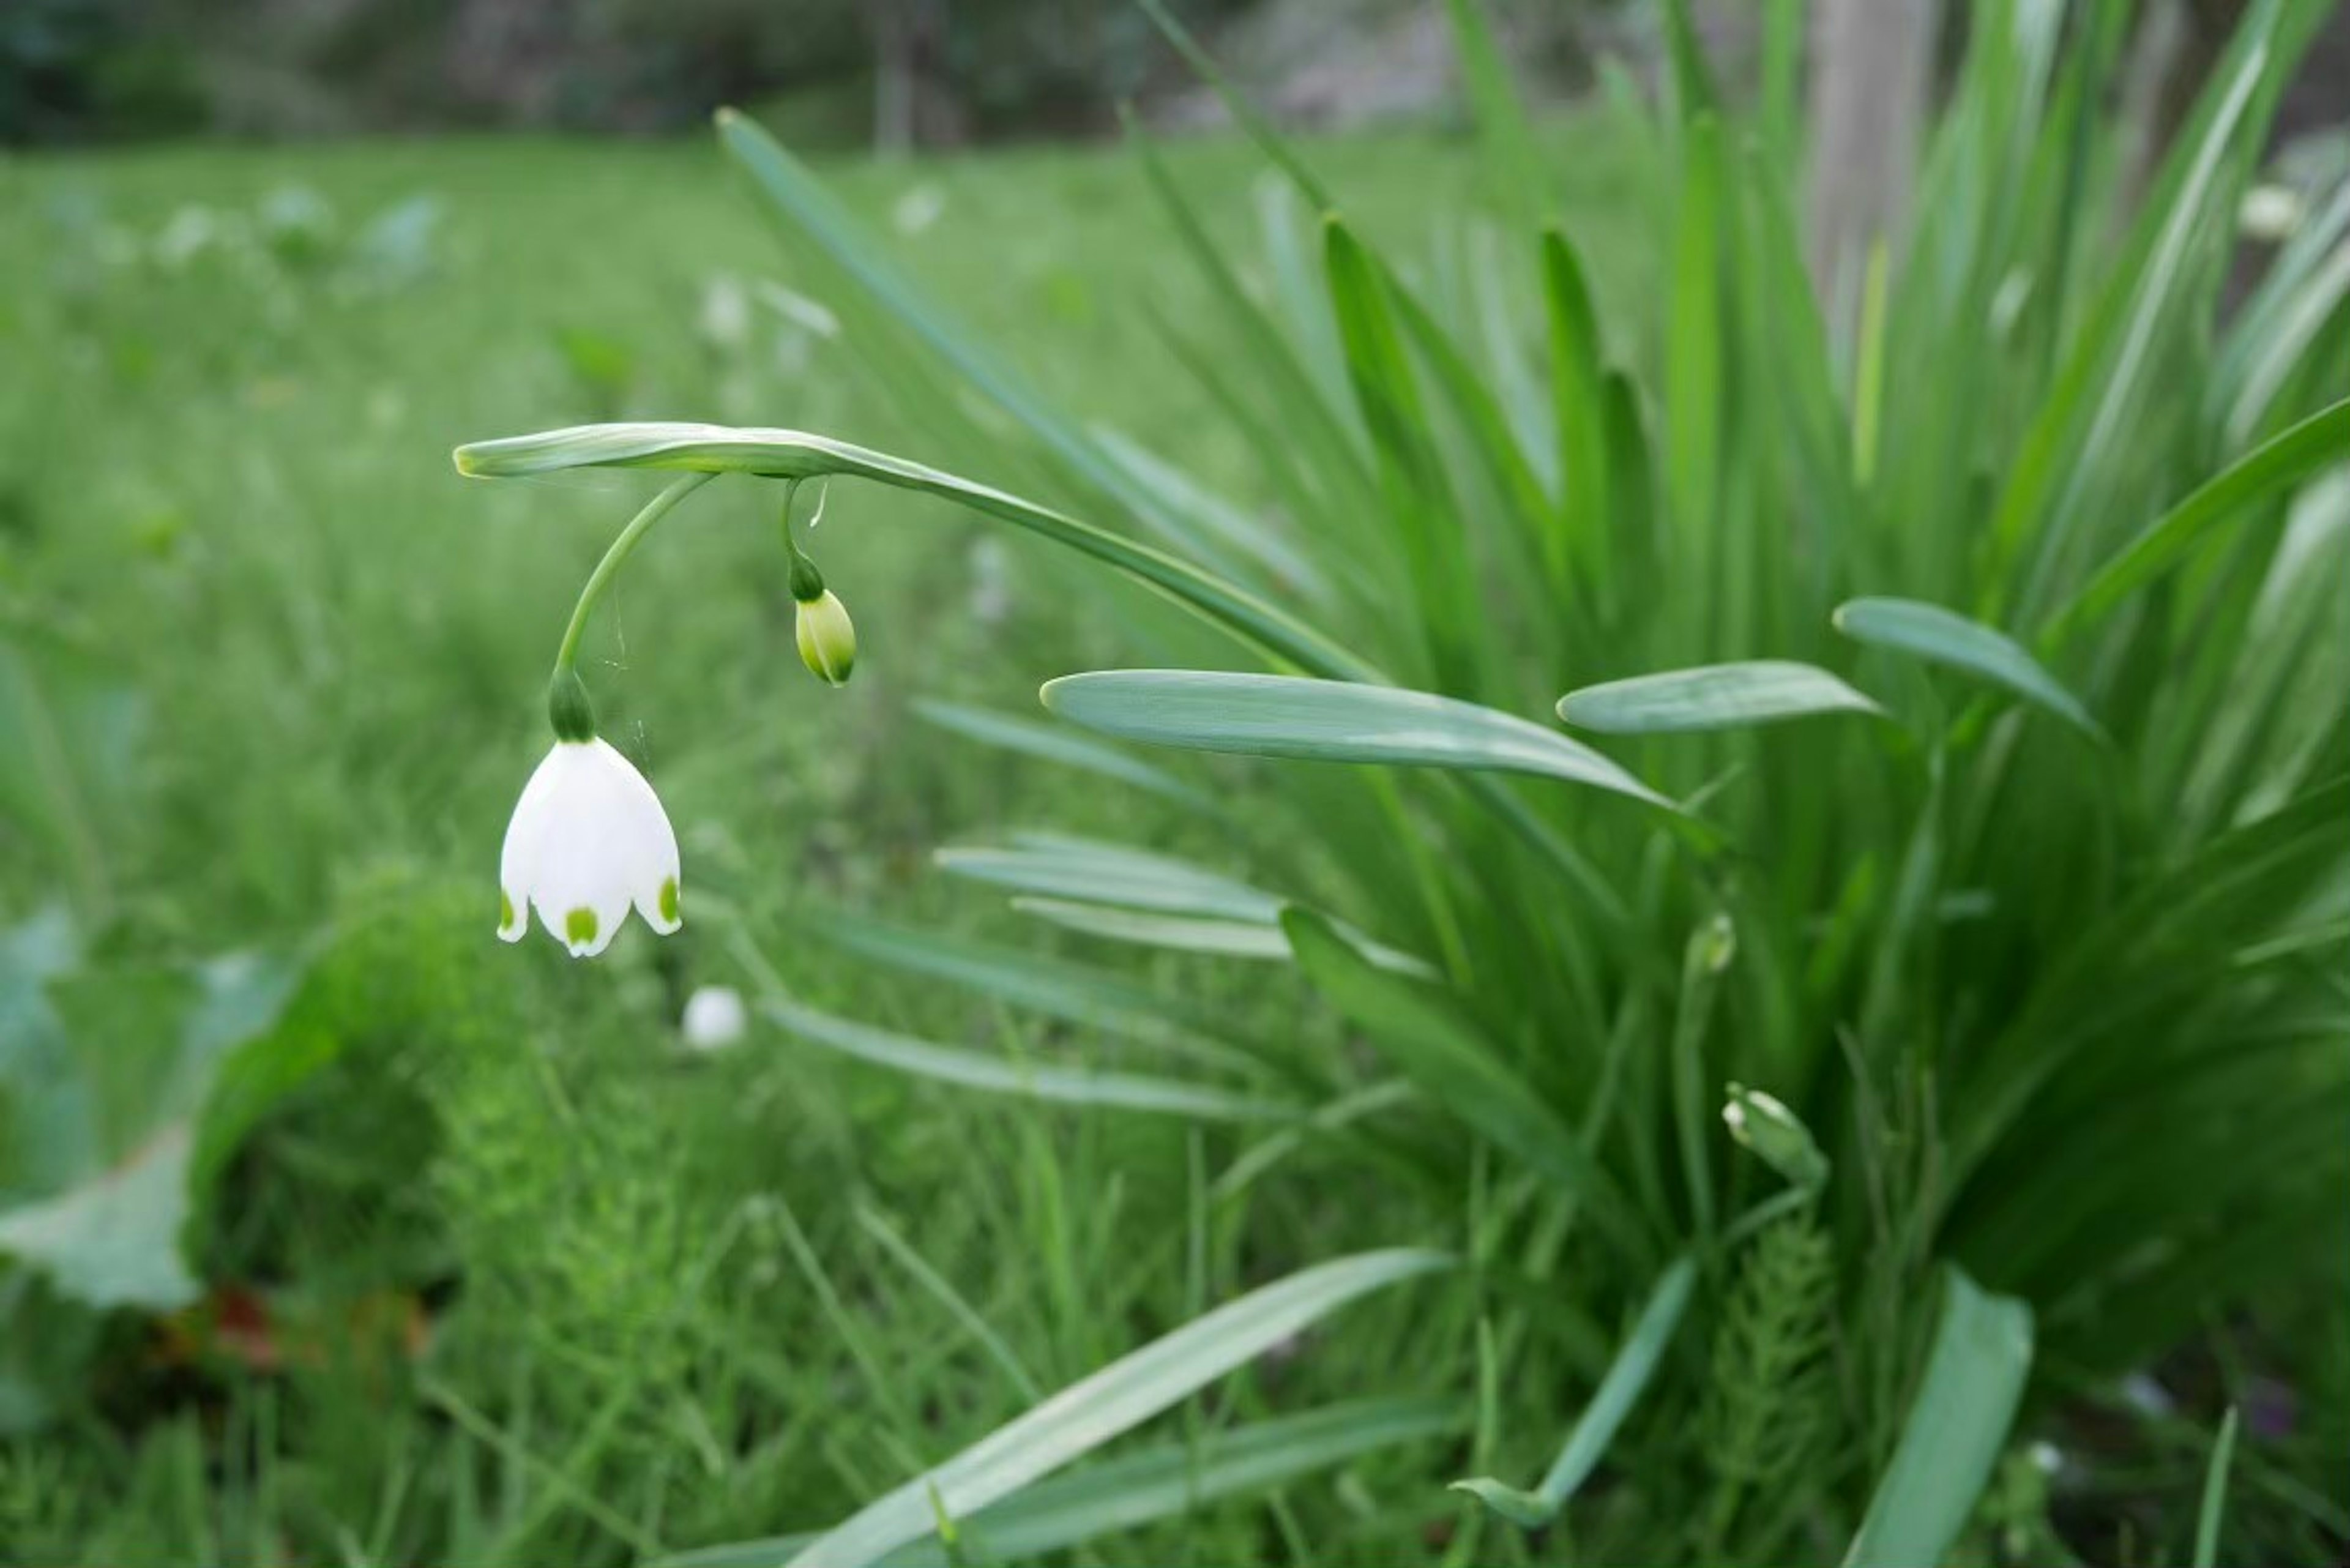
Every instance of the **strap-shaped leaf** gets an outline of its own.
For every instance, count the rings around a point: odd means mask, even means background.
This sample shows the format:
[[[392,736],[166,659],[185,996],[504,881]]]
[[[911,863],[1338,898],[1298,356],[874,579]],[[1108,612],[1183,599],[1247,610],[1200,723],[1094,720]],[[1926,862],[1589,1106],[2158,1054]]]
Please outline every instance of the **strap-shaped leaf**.
[[[914,1542],[880,1558],[882,1568],[949,1568],[958,1561],[1021,1562],[1105,1535],[1182,1515],[1222,1498],[1265,1490],[1375,1450],[1449,1435],[1464,1426],[1465,1410],[1456,1402],[1440,1399],[1374,1398],[1349,1401],[1186,1440],[1155,1444],[1039,1483],[963,1521],[966,1552],[958,1556],[934,1538]],[[660,1559],[648,1568],[772,1568],[816,1539],[817,1532],[704,1547]]]
[[[1309,1268],[1223,1305],[1067,1387],[959,1454],[883,1496],[796,1552],[787,1568],[863,1568],[899,1547],[932,1534],[940,1517],[965,1519],[1108,1441],[1372,1291],[1453,1266],[1450,1254],[1418,1249],[1395,1249],[1364,1253]]]
[[[898,927],[833,909],[809,919],[805,927],[826,942],[868,960],[967,988],[1013,1005],[1210,1062],[1229,1065],[1248,1065],[1246,1054],[1214,1040],[1211,1023],[1185,1002],[1104,971],[1034,952]]]
[[[1955,1265],[1947,1270],[1947,1297],[1922,1386],[1908,1415],[1898,1446],[1845,1560],[1844,1568],[1912,1568],[1948,1561],[1951,1545],[1974,1508],[2008,1435],[2033,1356],[2033,1319],[2026,1303],[1984,1293]]]
[[[1877,704],[1828,671],[1805,663],[1779,660],[1754,660],[1696,667],[1603,683],[1569,692],[1557,703],[1561,719],[1577,727],[1610,733],[1652,733],[1726,729],[1835,712],[1883,713]]]
[[[1094,671],[1060,678],[1043,688],[1044,702],[1060,716],[1099,732],[1142,742],[1208,751],[1326,762],[1397,764],[1528,774],[1586,784],[1671,808],[1672,805],[1615,762],[1571,739],[1510,713],[1452,699],[1388,687],[1269,675],[1169,670]]]
[[[1194,809],[1212,813],[1218,810],[1214,803],[1189,784],[1159,767],[1045,721],[942,700],[919,699],[912,705],[916,714],[935,726],[983,744],[1108,777]]]
[[[1277,918],[1284,900],[1238,880],[1181,860],[1123,846],[1076,839],[1024,836],[1010,846],[946,846],[934,852],[934,862],[951,874],[1030,895],[1181,916],[1268,925]]]
[[[1012,900],[1013,909],[1083,934],[1107,940],[1219,957],[1285,962],[1294,957],[1287,936],[1279,924],[1169,915],[1047,898],[1018,897]],[[1422,958],[1372,941],[1349,927],[1338,927],[1372,963],[1399,973],[1433,979],[1439,972]]]
[[[1568,1438],[1554,1465],[1533,1491],[1522,1490],[1486,1477],[1453,1482],[1452,1489],[1472,1493],[1500,1515],[1528,1530],[1546,1527],[1596,1466],[1620,1426],[1643,1392],[1684,1313],[1695,1278],[1694,1260],[1682,1256],[1661,1274],[1634,1328]]]
[[[1377,670],[1295,618],[1244,589],[1177,558],[1015,495],[913,461],[831,438],[788,430],[655,421],[579,426],[462,445],[452,454],[458,472],[473,478],[520,477],[584,467],[644,468],[791,479],[855,477],[941,497],[1086,554],[1157,588],[1302,669],[1341,679],[1377,679]]]
[[[788,1033],[876,1064],[967,1088],[1073,1104],[1107,1106],[1217,1120],[1283,1120],[1303,1116],[1302,1106],[1218,1087],[1139,1075],[1021,1062],[985,1053],[941,1045],[868,1026],[811,1008],[782,995],[771,993],[762,1005],[765,1017]]]
[[[1994,628],[1936,605],[1912,599],[1877,597],[1849,600],[1833,611],[1832,622],[1841,633],[1857,641],[1898,651],[1978,676],[2035,702],[2091,736],[2103,740],[2105,732],[2078,700],[2015,641]]]

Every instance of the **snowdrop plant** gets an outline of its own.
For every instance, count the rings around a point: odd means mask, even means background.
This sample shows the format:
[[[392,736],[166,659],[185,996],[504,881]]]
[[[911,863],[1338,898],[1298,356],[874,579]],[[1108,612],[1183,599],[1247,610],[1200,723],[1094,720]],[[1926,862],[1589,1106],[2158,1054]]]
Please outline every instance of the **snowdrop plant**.
[[[1460,1561],[1485,1529],[1547,1527],[1636,1428],[1646,1462],[1609,1496],[1704,1562],[1783,1562],[1855,1520],[1850,1565],[1949,1562],[2036,1370],[2117,1374],[2292,1270],[2334,1234],[2350,1168],[2350,1019],[2335,971],[2350,937],[2350,605],[2337,590],[2350,543],[2350,192],[2322,202],[2235,310],[2221,288],[2271,110],[2324,7],[2314,0],[2256,3],[2140,207],[2122,205],[2110,5],[1981,5],[1906,230],[1885,237],[1850,309],[1816,303],[1794,224],[1794,71],[1774,69],[1752,130],[1727,118],[1676,5],[1661,113],[1626,98],[1606,129],[1631,145],[1647,204],[1622,212],[1638,283],[1611,287],[1569,230],[1493,41],[1467,0],[1451,7],[1504,230],[1429,221],[1429,256],[1383,254],[1301,157],[1236,103],[1282,182],[1257,269],[1221,244],[1144,142],[1139,155],[1210,305],[1175,348],[1256,470],[1243,496],[1060,411],[913,285],[786,152],[741,116],[721,115],[720,139],[781,216],[847,341],[886,357],[927,462],[792,430],[654,424],[587,426],[465,446],[459,467],[490,478],[594,466],[885,483],[1039,535],[1196,613],[1200,668],[1085,671],[1046,685],[1055,727],[994,711],[936,711],[958,733],[1119,780],[1239,840],[1232,865],[1035,828],[939,857],[1076,940],[1282,967],[1346,1033],[1239,1049],[1186,997],[1148,1007],[1110,964],[1018,956],[846,919],[821,922],[847,950],[1156,1047],[1208,1040],[1214,1054],[1149,1075],[912,1041],[807,1007],[763,975],[764,1019],[801,1041],[960,1087],[1228,1124],[1235,1149],[1214,1190],[1244,1194],[1309,1144],[1460,1204],[1478,1262],[1459,1366],[1481,1391],[1479,1451],[1541,1480],[1471,1480]],[[1028,1520],[1018,1489],[1072,1456],[1064,1417],[1098,1443],[1162,1404],[1073,1412],[1065,1395],[823,1535],[765,1546],[798,1563],[862,1565],[954,1518]],[[1120,742],[1250,769],[1243,795]],[[1008,421],[1038,495],[962,476],[1004,468]],[[1773,58],[1792,60],[1797,10],[1775,5]]]
[[[641,510],[616,537],[583,587],[560,644],[548,688],[547,711],[555,743],[530,777],[515,808],[501,852],[499,938],[515,943],[526,933],[534,909],[543,928],[576,958],[598,956],[608,948],[632,908],[656,934],[672,935],[682,924],[681,857],[674,832],[653,788],[633,763],[598,733],[592,700],[577,670],[578,649],[594,607],[625,560],[650,529],[709,477],[696,473],[671,483]],[[783,528],[798,619],[797,641],[810,671],[831,686],[846,683],[855,659],[855,637],[847,611],[793,535],[787,491]]]

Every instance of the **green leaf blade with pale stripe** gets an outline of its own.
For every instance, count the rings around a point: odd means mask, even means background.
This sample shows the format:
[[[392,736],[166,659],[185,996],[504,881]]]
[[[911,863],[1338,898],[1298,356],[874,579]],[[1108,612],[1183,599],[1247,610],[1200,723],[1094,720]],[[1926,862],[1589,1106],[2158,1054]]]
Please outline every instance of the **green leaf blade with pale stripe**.
[[[1695,1280],[1695,1262],[1685,1255],[1670,1265],[1659,1279],[1635,1326],[1542,1482],[1534,1491],[1521,1490],[1487,1477],[1452,1482],[1451,1488],[1475,1495],[1497,1514],[1529,1531],[1547,1526],[1589,1476],[1648,1385],[1687,1307]]]
[[[1393,1249],[1358,1254],[1306,1269],[1227,1303],[1062,1390],[953,1457],[879,1499],[796,1552],[787,1568],[861,1568],[935,1532],[939,1516],[965,1519],[1092,1450],[1369,1293],[1453,1267],[1450,1254],[1419,1249]]]
[[[1607,733],[1660,733],[1726,729],[1837,712],[1884,715],[1879,705],[1824,669],[1794,661],[1756,660],[1691,668],[1603,683],[1572,691],[1558,701],[1558,713],[1567,724]]]
[[[1832,621],[1838,631],[1856,641],[1900,652],[1971,674],[2031,701],[2096,740],[2106,739],[2104,731],[2081,702],[2020,645],[1999,630],[1934,604],[1905,598],[1873,597],[1848,600],[1833,611]]]
[[[1678,808],[1609,758],[1545,727],[1493,709],[1428,693],[1350,682],[1210,671],[1139,670],[1091,672],[1060,678],[1044,687],[1044,702],[1062,717],[1101,732],[1151,744],[1300,760],[1522,773],[1597,787],[1671,809]]]
[[[1897,1449],[1844,1562],[1844,1568],[1916,1568],[1949,1561],[1950,1547],[1970,1517],[2004,1444],[2033,1357],[2033,1317],[2028,1303],[1982,1292],[1961,1270],[1949,1268],[1946,1300],[1924,1379],[1908,1416]]]

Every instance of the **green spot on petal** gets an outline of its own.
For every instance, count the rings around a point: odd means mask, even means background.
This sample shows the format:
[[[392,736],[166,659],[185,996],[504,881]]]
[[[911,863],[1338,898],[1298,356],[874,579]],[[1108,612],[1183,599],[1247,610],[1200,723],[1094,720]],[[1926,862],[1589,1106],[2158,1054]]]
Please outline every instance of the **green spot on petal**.
[[[571,909],[565,917],[565,930],[567,940],[574,944],[582,945],[592,943],[598,932],[598,921],[594,910],[585,908]]]
[[[500,899],[500,929],[511,929],[515,922],[515,910],[510,898],[502,888]]]
[[[680,920],[680,890],[677,878],[672,877],[665,879],[659,892],[658,906],[661,918],[666,921],[674,923]]]

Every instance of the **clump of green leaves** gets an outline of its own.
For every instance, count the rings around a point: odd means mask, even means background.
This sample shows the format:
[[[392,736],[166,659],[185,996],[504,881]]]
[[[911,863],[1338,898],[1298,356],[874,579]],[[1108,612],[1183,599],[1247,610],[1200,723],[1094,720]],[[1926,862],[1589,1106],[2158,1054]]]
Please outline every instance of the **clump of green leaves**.
[[[1457,1192],[1489,1152],[1533,1194],[1521,1286],[1575,1282],[1551,1335],[1623,1312],[1690,1253],[1716,1263],[1700,1309],[1719,1348],[1697,1455],[1737,1500],[1809,1399],[1830,1301],[1854,1323],[1826,1420],[1859,1440],[1815,1452],[1809,1494],[1846,1519],[1875,1476],[1853,1563],[1938,1561],[1992,1471],[2038,1339],[2085,1367],[2118,1370],[2298,1263],[2350,1179],[2342,992],[2326,976],[2350,943],[2350,603],[2330,591],[2350,551],[2350,334],[2342,333],[2346,195],[2274,258],[2242,309],[2222,309],[2237,210],[2280,90],[2324,7],[2255,5],[2141,205],[2116,190],[2109,7],[1985,5],[1926,161],[1914,222],[1887,242],[1856,308],[1822,311],[1804,268],[1784,139],[1749,137],[1725,114],[1684,28],[1662,113],[1627,110],[1648,196],[1638,278],[1600,277],[1554,205],[1471,6],[1456,6],[1512,231],[1435,224],[1429,254],[1399,260],[1359,234],[1301,157],[1242,112],[1318,226],[1274,208],[1259,287],[1143,145],[1142,162],[1201,279],[1201,326],[1169,337],[1258,471],[1240,499],[1052,408],[1003,358],[926,300],[786,153],[738,116],[720,130],[933,439],[929,452],[1042,496],[816,435],[678,425],[595,426],[463,448],[465,472],[522,475],[591,464],[868,481],[944,497],[1088,556],[1198,613],[1216,639],[1161,639],[1191,668],[1088,672],[1047,686],[1046,706],[1110,741],[1324,766],[1256,768],[1214,864],[1035,828],[941,855],[945,870],[1012,892],[1015,908],[1097,940],[1284,965],[1359,1037],[1360,1052],[1274,1045],[1112,1077],[890,1036],[778,998],[775,1021],[811,1043],[970,1087],[1285,1128],[1359,1151],[1364,1172]],[[1726,1151],[1711,1087],[1731,1080],[1760,1088],[1818,1140],[1781,1158],[1808,1187],[1838,1171],[1800,1223]],[[994,955],[960,963],[955,979],[1050,1012],[1117,986],[1104,969]],[[1193,803],[1218,790],[1103,742],[1048,744],[1013,726],[1006,743]],[[1219,1035],[1175,998],[1107,1010],[1129,1038]],[[1732,1554],[1763,1554],[1791,1522],[1728,1503]],[[1031,438],[1007,456],[999,415]]]

